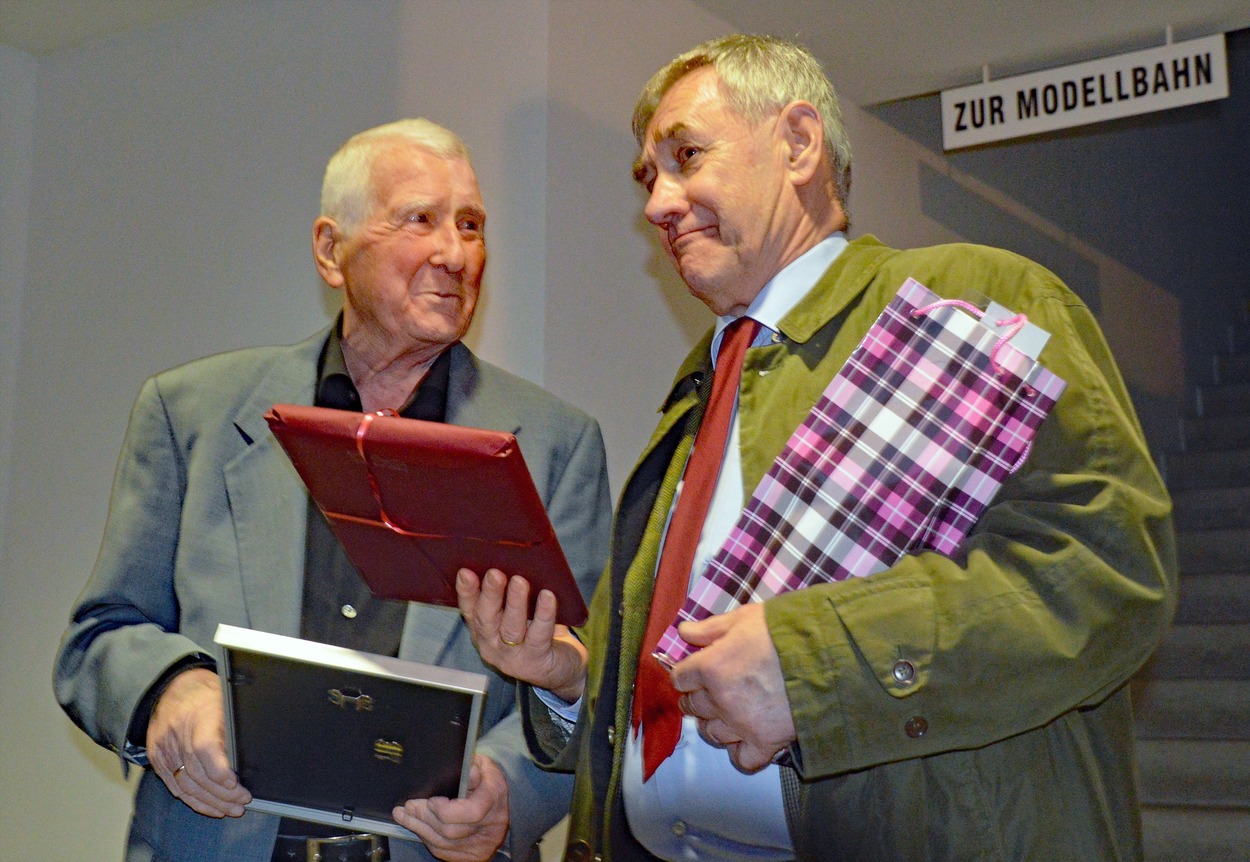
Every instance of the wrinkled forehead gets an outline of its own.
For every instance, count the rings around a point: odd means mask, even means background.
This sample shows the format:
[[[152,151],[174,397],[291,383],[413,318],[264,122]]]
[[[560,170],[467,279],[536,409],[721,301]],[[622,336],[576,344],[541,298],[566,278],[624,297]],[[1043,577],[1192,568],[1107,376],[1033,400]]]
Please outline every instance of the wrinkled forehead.
[[[661,98],[647,124],[633,167],[635,179],[653,166],[656,148],[665,141],[672,141],[696,129],[714,133],[716,124],[737,113],[730,106],[716,70],[710,66],[701,66],[685,74],[674,83]]]
[[[481,206],[481,196],[477,178],[472,164],[463,157],[441,153],[409,141],[399,141],[378,152],[373,163],[371,173],[376,196],[381,200],[400,188],[410,193],[416,190],[423,190],[430,196],[453,198],[475,202]]]

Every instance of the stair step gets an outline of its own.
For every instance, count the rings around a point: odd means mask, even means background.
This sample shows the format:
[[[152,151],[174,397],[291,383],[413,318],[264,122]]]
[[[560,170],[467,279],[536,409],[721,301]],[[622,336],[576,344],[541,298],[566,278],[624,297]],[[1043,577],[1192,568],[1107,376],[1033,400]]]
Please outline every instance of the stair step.
[[[1231,807],[1250,808],[1250,741],[1202,740],[1142,740],[1136,744],[1140,798],[1144,805],[1226,808]]]
[[[1174,620],[1174,624],[1215,623],[1250,623],[1250,575],[1240,574],[1213,574],[1191,575],[1186,574],[1181,577],[1178,609]]]
[[[1194,528],[1233,527],[1250,528],[1250,487],[1197,487],[1173,492],[1174,518],[1177,529]]]
[[[1220,354],[1214,357],[1213,363],[1214,379],[1217,384],[1245,383],[1250,382],[1250,351],[1232,354]]]
[[[1212,357],[1212,384],[1195,392],[1196,415],[1182,420],[1182,452],[1163,455],[1160,463],[1173,497],[1181,577],[1176,620],[1153,657],[1131,682],[1146,862],[1250,862],[1250,329],[1243,314],[1229,330],[1229,353]]]
[[[1219,679],[1250,680],[1250,627],[1240,623],[1176,625],[1172,627],[1144,670],[1150,676],[1156,679]]]
[[[1194,449],[1179,453],[1170,453],[1165,456],[1165,467],[1170,489],[1175,493],[1196,488],[1225,488],[1250,486],[1250,448],[1233,449]]]
[[[1140,674],[1131,684],[1134,707],[1136,737],[1140,739],[1201,739],[1250,740],[1250,680],[1179,680],[1157,679]]]
[[[1247,323],[1244,313],[1235,318],[1228,326],[1225,349],[1229,355],[1236,355],[1250,350],[1250,323]]]
[[[1229,383],[1201,387],[1197,394],[1198,414],[1204,416],[1244,416],[1250,413],[1250,383]]]
[[[1181,571],[1192,574],[1235,573],[1250,570],[1250,530],[1238,528],[1196,529],[1181,530],[1176,533],[1178,560]]]
[[[1145,848],[1145,862],[1250,862],[1250,809],[1236,810],[1147,807],[1143,811],[1143,837]]]
[[[1243,416],[1208,417],[1187,417],[1183,423],[1183,438],[1187,450],[1250,448],[1250,420]]]

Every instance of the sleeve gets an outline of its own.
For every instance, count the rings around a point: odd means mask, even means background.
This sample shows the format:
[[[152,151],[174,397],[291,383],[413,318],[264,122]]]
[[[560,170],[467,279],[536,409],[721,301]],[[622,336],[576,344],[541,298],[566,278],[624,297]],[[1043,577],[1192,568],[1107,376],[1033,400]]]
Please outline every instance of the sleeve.
[[[593,647],[585,692],[577,704],[576,720],[569,722],[570,713],[559,715],[540,694],[541,690],[526,684],[518,683],[518,712],[522,719],[525,738],[532,756],[542,768],[558,772],[572,773],[577,769],[579,754],[584,746],[584,738],[591,718],[589,704],[596,701],[603,671],[603,664],[595,664],[601,657]],[[596,590],[591,604],[588,623],[576,633],[585,644],[605,644],[607,640],[606,622],[609,618],[610,584],[605,576]]]
[[[930,552],[909,556],[884,573],[779,595],[765,604],[768,625],[780,657],[798,736],[795,751],[803,778],[820,778],[891,761],[986,745],[1041,726],[1074,709],[1098,703],[1123,686],[1150,655],[1169,623],[1176,601],[1176,565],[1170,501],[1150,455],[1120,376],[1090,312],[1049,274],[1039,268],[1024,272],[1020,296],[1038,297],[1022,310],[1052,336],[1041,360],[1069,384],[1041,428],[1025,467],[1008,481],[953,559]]]
[[[582,593],[589,598],[605,564],[611,524],[611,511],[606,464],[606,455],[599,426],[591,419],[585,418],[564,457],[553,460],[547,509],[557,535]],[[498,762],[509,783],[511,829],[507,844],[515,861],[530,858],[535,843],[568,812],[572,789],[572,776],[539,768],[530,754],[523,731],[520,713],[515,710],[484,735],[478,750]]]
[[[212,663],[193,641],[177,634],[179,613],[174,587],[174,563],[186,474],[157,385],[150,379],[143,387],[135,403],[116,472],[103,541],[93,573],[74,608],[55,661],[54,686],[56,697],[70,718],[96,742],[139,764],[146,763],[141,740],[127,740],[128,730],[148,691],[174,666],[182,662]]]

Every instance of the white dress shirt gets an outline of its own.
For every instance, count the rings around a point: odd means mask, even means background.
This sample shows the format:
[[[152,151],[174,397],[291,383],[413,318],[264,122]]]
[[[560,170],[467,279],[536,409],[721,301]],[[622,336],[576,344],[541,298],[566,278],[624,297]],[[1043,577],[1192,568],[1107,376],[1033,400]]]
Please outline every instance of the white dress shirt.
[[[642,750],[640,737],[627,733],[622,791],[631,832],[653,855],[671,862],[766,860],[789,860],[794,854],[785,816],[778,766],[772,765],[750,776],[737,770],[724,750],[711,745],[698,736],[696,719],[684,717],[678,746],[645,784],[642,780]],[[762,324],[753,346],[770,342],[777,332],[778,323],[806,295],[848,242],[837,232],[791,263],[766,284],[744,314]],[[737,407],[735,403],[724,459],[697,550],[692,573],[701,572],[726,539],[742,511],[746,496],[741,469]],[[565,718],[575,718],[581,702],[567,707],[552,695],[542,700]],[[713,364],[724,328],[735,318],[719,318],[711,347]]]

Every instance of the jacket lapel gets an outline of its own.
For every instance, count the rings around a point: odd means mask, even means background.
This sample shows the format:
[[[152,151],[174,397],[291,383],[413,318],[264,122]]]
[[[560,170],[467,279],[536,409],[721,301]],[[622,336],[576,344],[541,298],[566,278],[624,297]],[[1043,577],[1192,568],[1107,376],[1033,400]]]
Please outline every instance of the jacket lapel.
[[[275,363],[257,385],[231,421],[248,447],[224,466],[224,479],[234,524],[245,604],[251,626],[256,629],[293,636],[299,636],[302,582],[308,498],[304,484],[269,429],[263,415],[276,403],[312,404],[317,359],[328,330],[292,347],[290,360]]]

